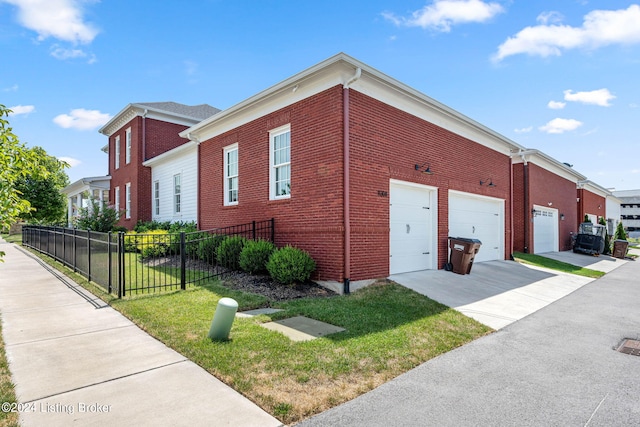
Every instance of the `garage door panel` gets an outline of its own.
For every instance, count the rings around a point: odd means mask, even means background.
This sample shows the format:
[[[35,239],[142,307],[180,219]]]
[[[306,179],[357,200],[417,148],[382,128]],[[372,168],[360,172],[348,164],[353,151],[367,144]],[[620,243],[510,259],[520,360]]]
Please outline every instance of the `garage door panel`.
[[[428,269],[432,268],[433,262],[430,248],[433,243],[433,214],[430,206],[432,190],[425,188],[395,183],[391,183],[390,188],[390,274]]]
[[[534,240],[534,253],[541,253],[558,251],[559,240],[558,233],[558,214],[557,209],[543,207],[535,205],[534,206],[535,213],[533,218]]]
[[[488,199],[472,195],[465,195],[457,193],[450,193],[449,202],[449,237],[471,238],[480,240],[482,245],[474,261],[479,262],[504,258],[504,201],[497,199]]]

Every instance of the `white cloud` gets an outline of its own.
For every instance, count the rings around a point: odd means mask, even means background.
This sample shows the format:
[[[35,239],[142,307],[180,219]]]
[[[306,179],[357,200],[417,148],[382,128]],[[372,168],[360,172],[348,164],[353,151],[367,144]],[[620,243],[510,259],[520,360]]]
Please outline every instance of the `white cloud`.
[[[550,23],[558,23],[562,21],[564,17],[563,16],[563,15],[558,12],[554,11],[550,11],[548,12],[544,12],[539,15],[536,20],[540,23],[544,25],[546,25]]]
[[[68,163],[70,167],[74,167],[80,165],[82,162],[80,160],[70,157],[62,156],[64,157],[58,157],[59,160]]]
[[[533,127],[531,126],[527,127],[518,129],[514,129],[514,132],[519,134],[523,133],[527,133],[532,131],[533,129]]]
[[[97,29],[88,23],[84,23],[82,5],[91,0],[1,0],[18,7],[18,19],[21,25],[38,33],[38,39],[43,40],[50,37],[74,43],[90,43],[98,33]]]
[[[61,47],[58,45],[53,45],[50,50],[50,54],[55,58],[61,60],[71,59],[78,58],[83,58],[87,56],[87,54],[83,50],[75,48],[71,49]]]
[[[547,123],[546,125],[540,127],[539,130],[550,134],[561,134],[565,132],[574,130],[583,125],[583,123],[575,119],[571,119],[555,118]]]
[[[548,108],[553,109],[563,109],[566,105],[566,103],[552,100],[547,104]]]
[[[545,24],[536,26],[527,27],[508,39],[498,47],[498,52],[493,56],[494,61],[499,61],[511,55],[522,54],[545,57],[552,56],[560,56],[563,50],[579,48],[588,48],[592,49],[613,44],[629,44],[640,43],[640,5],[632,5],[625,9],[611,11],[605,10],[595,10],[584,16],[584,21],[581,27],[574,27],[559,24],[549,25]],[[546,18],[541,21],[548,22],[550,18]]]
[[[19,87],[17,84],[14,84],[14,85],[7,87],[4,88],[3,87],[2,92],[14,92],[18,91]]]
[[[109,114],[101,112],[97,110],[75,109],[70,112],[70,115],[64,114],[56,116],[52,121],[63,128],[71,128],[79,130],[92,130],[107,123],[111,117]]]
[[[16,105],[18,106],[13,106],[8,108],[13,112],[9,114],[12,116],[21,115],[27,115],[34,111],[35,111],[35,106],[31,105]]]
[[[423,8],[413,12],[410,17],[397,17],[395,14],[387,12],[383,13],[383,17],[399,26],[418,27],[433,29],[438,31],[449,32],[452,25],[473,22],[484,22],[505,11],[499,3],[489,3],[479,0],[434,0],[432,4],[424,6]]]
[[[616,98],[616,96],[612,95],[608,89],[604,88],[602,89],[586,92],[575,92],[574,94],[572,90],[564,90],[564,99],[568,101],[576,102],[580,102],[586,104],[602,106],[606,107],[611,106],[610,101]]]

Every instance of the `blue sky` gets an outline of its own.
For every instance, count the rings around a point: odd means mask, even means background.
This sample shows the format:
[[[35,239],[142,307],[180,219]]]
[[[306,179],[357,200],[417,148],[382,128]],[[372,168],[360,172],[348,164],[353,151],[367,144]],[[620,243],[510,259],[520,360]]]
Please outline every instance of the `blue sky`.
[[[172,101],[191,105],[206,103],[223,110],[339,52],[345,52],[525,146],[545,152],[603,186],[619,190],[640,189],[640,2],[611,0],[393,0],[344,1],[232,0],[146,1],[102,0],[0,0],[0,49],[3,65],[0,74],[0,103],[15,109],[10,121],[16,134],[30,146],[39,146],[74,165],[67,172],[72,182],[82,177],[107,174],[107,156],[100,150],[108,141],[97,129],[130,103]]]

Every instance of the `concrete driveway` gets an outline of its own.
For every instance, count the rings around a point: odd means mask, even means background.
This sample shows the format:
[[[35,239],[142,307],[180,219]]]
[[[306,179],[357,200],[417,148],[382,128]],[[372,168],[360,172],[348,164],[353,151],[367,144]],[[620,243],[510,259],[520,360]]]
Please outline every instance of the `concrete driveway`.
[[[449,306],[478,321],[497,330],[502,328],[533,313],[589,283],[595,279],[534,267],[512,261],[490,261],[473,264],[470,275],[461,275],[441,270],[431,270],[391,275],[389,279],[428,297]],[[629,261],[604,256],[596,257],[566,251],[541,254],[546,257],[604,272],[609,272]]]

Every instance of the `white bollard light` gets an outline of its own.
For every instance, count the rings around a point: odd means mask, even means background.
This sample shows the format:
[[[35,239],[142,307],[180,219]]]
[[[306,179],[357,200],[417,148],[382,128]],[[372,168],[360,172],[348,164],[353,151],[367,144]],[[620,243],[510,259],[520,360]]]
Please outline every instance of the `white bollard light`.
[[[210,328],[208,335],[209,339],[223,341],[228,339],[229,335],[238,307],[238,302],[231,298],[224,297],[219,300]]]

